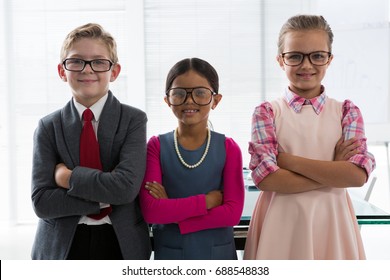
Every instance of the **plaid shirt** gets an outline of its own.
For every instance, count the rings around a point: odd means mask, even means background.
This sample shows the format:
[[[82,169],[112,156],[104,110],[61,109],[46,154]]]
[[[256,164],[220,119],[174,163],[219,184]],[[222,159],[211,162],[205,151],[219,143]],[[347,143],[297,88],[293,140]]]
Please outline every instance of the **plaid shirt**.
[[[249,167],[252,171],[252,177],[256,185],[264,179],[269,174],[279,169],[276,158],[278,154],[278,146],[274,121],[274,115],[272,107],[269,102],[265,102],[255,108],[252,119],[252,138],[249,144],[249,152],[251,156]],[[368,177],[375,168],[375,160],[373,155],[367,151],[366,138],[364,132],[364,122],[359,108],[353,104],[350,100],[345,100],[342,107],[342,118],[341,122],[344,139],[348,139],[355,137],[360,140],[359,153],[351,157],[349,161],[365,169]],[[322,93],[317,97],[307,100],[299,96],[288,89],[285,92],[284,98],[290,107],[298,114],[301,110],[303,105],[311,104],[317,115],[321,113],[327,99],[324,89],[322,87]]]

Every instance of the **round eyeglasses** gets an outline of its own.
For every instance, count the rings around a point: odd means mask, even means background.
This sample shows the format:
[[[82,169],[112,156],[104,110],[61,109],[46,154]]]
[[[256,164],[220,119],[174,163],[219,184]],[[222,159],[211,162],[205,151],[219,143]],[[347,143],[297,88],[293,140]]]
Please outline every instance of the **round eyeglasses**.
[[[89,64],[91,68],[94,72],[106,72],[110,70],[113,64],[110,60],[106,59],[96,59],[88,61],[86,60],[75,58],[68,58],[63,61],[64,68],[69,71],[78,72],[80,72],[84,70],[87,64]]]
[[[318,66],[322,66],[328,63],[329,60],[331,56],[331,52],[321,51],[318,51],[309,53],[306,54],[298,52],[287,52],[280,54],[283,60],[284,64],[288,65],[289,66],[297,66],[303,63],[304,58],[307,56],[311,64]]]
[[[170,88],[166,93],[170,105],[177,106],[181,105],[185,103],[187,99],[189,94],[190,94],[192,99],[194,103],[200,106],[204,106],[210,104],[212,99],[212,96],[218,94],[214,92],[211,89],[203,87],[197,87],[195,88]]]

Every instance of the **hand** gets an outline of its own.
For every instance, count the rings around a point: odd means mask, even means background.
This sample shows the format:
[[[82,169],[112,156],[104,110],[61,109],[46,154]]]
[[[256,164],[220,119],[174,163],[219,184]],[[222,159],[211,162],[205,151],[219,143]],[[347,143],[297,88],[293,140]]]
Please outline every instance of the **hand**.
[[[168,197],[164,187],[160,184],[154,181],[155,182],[146,182],[146,183],[145,187],[154,198],[159,199],[167,199]]]
[[[334,161],[347,161],[351,157],[358,153],[358,149],[357,149],[360,145],[360,141],[354,137],[350,139],[346,140],[344,140],[343,136],[342,136],[337,143],[335,147],[335,150]]]
[[[223,201],[223,195],[222,191],[218,190],[213,190],[206,194],[206,205],[207,209],[210,209],[221,205]]]
[[[66,167],[66,165],[62,163],[60,163],[56,165],[56,166],[54,174],[55,181],[58,186],[67,189],[69,189],[69,182],[72,171]]]

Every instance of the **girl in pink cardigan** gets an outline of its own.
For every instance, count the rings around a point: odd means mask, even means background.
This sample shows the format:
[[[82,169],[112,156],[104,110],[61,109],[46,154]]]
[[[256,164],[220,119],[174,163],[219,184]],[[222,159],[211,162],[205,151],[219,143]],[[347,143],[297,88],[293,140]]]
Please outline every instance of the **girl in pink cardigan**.
[[[181,60],[173,66],[167,77],[165,101],[178,119],[178,127],[173,131],[158,136],[154,136],[148,141],[146,174],[144,179],[145,183],[140,192],[140,204],[145,220],[152,225],[154,241],[155,259],[237,259],[232,227],[239,223],[243,208],[244,196],[244,188],[242,168],[242,156],[239,146],[230,138],[209,129],[207,124],[210,110],[215,109],[222,97],[218,92],[218,75],[214,68],[206,61],[196,58]]]

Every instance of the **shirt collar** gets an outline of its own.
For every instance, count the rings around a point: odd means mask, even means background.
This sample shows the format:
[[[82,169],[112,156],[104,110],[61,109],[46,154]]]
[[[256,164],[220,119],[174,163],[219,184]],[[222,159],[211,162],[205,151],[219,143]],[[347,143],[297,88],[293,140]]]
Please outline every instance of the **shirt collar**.
[[[285,91],[285,93],[284,98],[290,107],[298,114],[301,110],[303,105],[312,105],[313,109],[318,116],[321,112],[326,101],[326,95],[325,90],[323,86],[321,86],[321,94],[311,99],[306,99],[300,96],[293,92],[288,88]]]
[[[100,98],[97,102],[92,105],[92,106],[88,108],[93,112],[95,121],[98,122],[104,106],[106,101],[108,97],[108,94],[105,94],[104,96]],[[82,117],[82,115],[85,109],[87,109],[87,107],[86,107],[80,103],[78,103],[73,97],[73,102],[78,112],[81,121]]]

